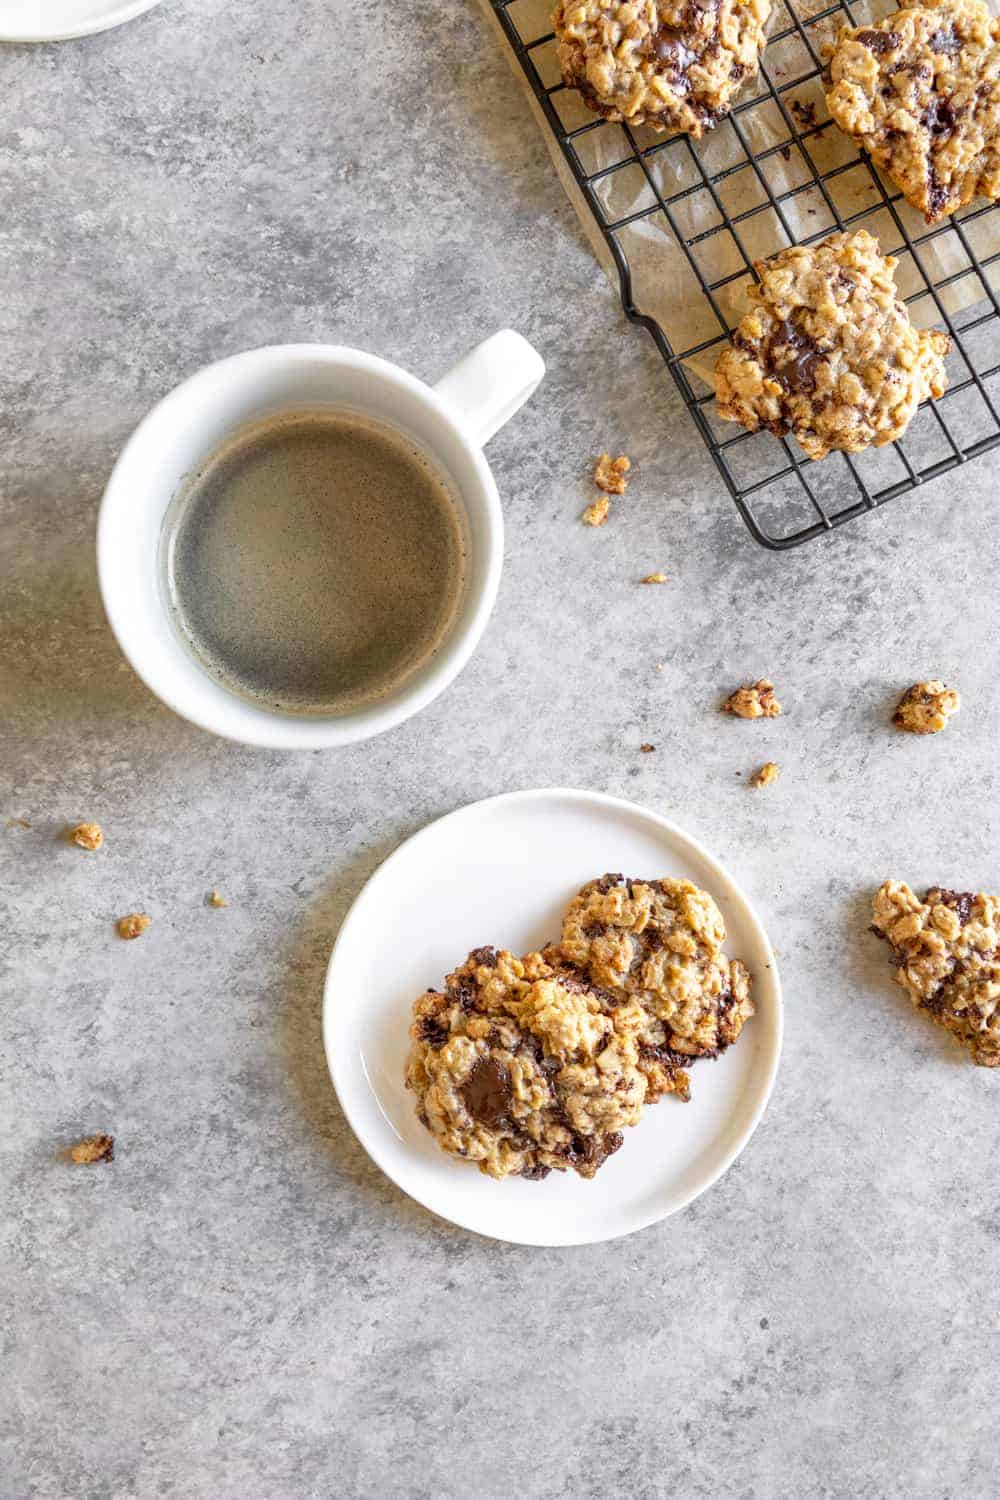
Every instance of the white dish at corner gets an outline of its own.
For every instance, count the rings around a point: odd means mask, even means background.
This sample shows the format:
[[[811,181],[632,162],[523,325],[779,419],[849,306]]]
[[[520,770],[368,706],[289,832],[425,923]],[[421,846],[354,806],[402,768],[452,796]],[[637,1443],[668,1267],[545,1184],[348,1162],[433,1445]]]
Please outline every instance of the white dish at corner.
[[[111,29],[137,17],[155,6],[160,0],[0,0],[0,42],[41,42],[73,39]]]
[[[698,843],[666,819],[624,800],[584,791],[549,789],[507,794],[469,805],[425,827],[394,852],[369,879],[344,920],[330,960],[324,995],[324,1042],[333,1083],[348,1121],[370,1156],[401,1189],[442,1218],[492,1238],[530,1245],[565,1246],[611,1239],[653,1224],[685,1206],[717,1180],[746,1145],[766,1106],[779,1062],[782,1028],[780,983],[771,945],[750,904],[730,876]],[[582,883],[608,869],[636,876],[681,875],[708,889],[720,904],[728,932],[727,950],[743,959],[752,974],[757,1011],[738,1043],[717,1060],[695,1066],[690,1104],[667,1098],[649,1110],[593,1181],[555,1172],[541,1183],[516,1179],[498,1182],[442,1152],[418,1121],[403,1079],[412,999],[434,986],[473,948],[486,943],[525,953],[558,935],[562,909]]]

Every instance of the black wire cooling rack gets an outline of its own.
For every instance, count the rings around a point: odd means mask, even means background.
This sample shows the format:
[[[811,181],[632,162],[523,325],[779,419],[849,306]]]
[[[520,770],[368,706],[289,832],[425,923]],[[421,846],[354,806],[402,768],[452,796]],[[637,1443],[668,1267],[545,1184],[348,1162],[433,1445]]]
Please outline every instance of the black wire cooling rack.
[[[652,335],[748,528],[760,544],[778,550],[804,543],[1000,445],[1000,215],[981,201],[931,229],[828,117],[822,88],[820,48],[846,21],[853,25],[872,18],[863,0],[824,4],[807,14],[812,0],[779,0],[757,85],[702,142],[611,123],[587,110],[578,94],[561,83],[546,0],[491,0],[491,5],[617,267],[624,312]],[[740,315],[734,298],[758,259],[790,244],[819,240],[834,229],[867,227],[899,261],[896,280],[917,324],[943,326],[952,337],[948,390],[941,400],[924,404],[899,442],[857,455],[835,454],[813,464],[793,439],[751,433],[719,419],[707,374]],[[642,309],[661,263],[686,308],[680,336]],[[891,8],[887,0],[875,0],[879,14]]]

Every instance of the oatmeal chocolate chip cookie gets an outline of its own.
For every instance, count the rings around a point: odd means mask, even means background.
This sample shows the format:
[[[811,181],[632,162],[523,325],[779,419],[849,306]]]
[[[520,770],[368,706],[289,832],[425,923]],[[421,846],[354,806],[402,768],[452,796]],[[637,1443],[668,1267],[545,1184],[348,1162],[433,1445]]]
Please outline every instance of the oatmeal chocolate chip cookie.
[[[640,1065],[646,1067],[652,1094],[676,1090],[686,1097],[687,1077],[668,1086],[673,1070],[700,1057],[715,1057],[735,1041],[754,1010],[747,971],[738,960],[730,960],[721,951],[726,932],[720,911],[710,895],[684,879],[633,881],[611,873],[585,885],[566,911],[558,953],[595,983],[625,1001],[638,1000],[648,1020],[639,1038]]]
[[[647,1020],[638,1004],[613,1004],[577,974],[561,973],[537,953],[518,959],[505,950],[475,949],[462,966],[448,976],[444,992],[429,991],[414,1003],[406,1082],[416,1095],[418,1116],[445,1151],[476,1163],[482,1172],[498,1179],[517,1174],[535,1180],[568,1168],[589,1179],[622,1143],[622,1131],[638,1122],[648,1088],[639,1064],[638,1037]]]
[[[967,1048],[976,1064],[991,1067],[1000,1066],[1000,899],[991,895],[962,893],[940,888],[929,889],[921,902],[906,883],[888,880],[879,889],[873,901],[873,931],[891,945],[896,981],[905,989],[915,1007],[923,1011]]]
[[[829,63],[828,106],[835,123],[858,141],[929,223],[937,222],[981,194],[994,199],[1000,194],[1000,24],[980,0],[929,0],[925,5],[905,6],[871,26],[842,28],[837,44],[825,48]]]
[[[949,689],[939,680],[914,683],[903,696],[893,716],[893,723],[898,727],[912,733],[923,734],[937,733],[945,728],[950,717],[960,709],[960,694],[955,690]]]
[[[552,19],[563,77],[568,86],[578,89],[588,107],[610,120],[672,132],[687,132],[697,138],[728,113],[733,96],[747,78],[756,75],[771,6],[770,0],[558,0]]]
[[[833,233],[816,246],[794,246],[755,264],[761,282],[748,290],[753,306],[735,331],[732,346],[724,348],[716,366],[716,391],[720,414],[754,432],[763,427],[777,435],[793,433],[812,460],[823,458],[832,450],[855,452],[900,438],[923,398],[942,395],[947,385],[943,359],[951,343],[943,332],[914,330],[894,283],[895,258],[882,256],[877,240],[864,230],[853,233]]]

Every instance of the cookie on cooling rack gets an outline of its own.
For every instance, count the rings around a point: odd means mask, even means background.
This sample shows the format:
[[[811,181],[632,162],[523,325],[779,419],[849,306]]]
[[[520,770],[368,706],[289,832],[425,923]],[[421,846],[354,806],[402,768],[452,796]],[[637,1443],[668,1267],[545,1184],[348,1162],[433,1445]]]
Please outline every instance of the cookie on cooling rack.
[[[756,75],[772,0],[558,0],[552,19],[565,84],[578,90],[589,108],[613,121],[673,132],[686,132],[697,138],[728,113],[734,95],[748,78]]]
[[[906,883],[889,880],[880,887],[873,901],[873,931],[888,942],[892,950],[896,982],[905,989],[915,1007],[951,1033],[969,1052],[975,1063],[992,1068],[1000,1064],[1000,898],[933,887],[921,901]]]
[[[925,4],[904,7],[872,25],[842,28],[837,43],[826,48],[829,70],[827,101],[831,116],[843,131],[856,138],[930,224],[937,222],[981,194],[994,199],[1000,194],[1000,24],[980,0],[930,0]]]
[[[716,366],[716,392],[720,414],[752,431],[764,428],[780,436],[792,432],[810,457],[818,460],[833,450],[855,452],[900,438],[923,399],[942,395],[948,385],[943,362],[951,342],[941,331],[916,331],[896,290],[893,274],[897,261],[881,254],[877,240],[863,229],[855,233],[834,233],[815,246],[794,246],[754,265],[760,282],[748,290],[752,309],[742,320]]]
[[[702,1057],[715,1057],[736,1041],[754,1009],[748,972],[738,960],[731,960],[721,951],[726,935],[722,915],[710,894],[684,879],[629,880],[619,874],[609,874],[586,884],[566,909],[558,954],[622,1003],[639,1002],[647,1018],[639,1039],[640,1065],[646,1069],[650,1098],[671,1091],[687,1097],[687,1077],[677,1079],[676,1070]]]
[[[638,1037],[647,1021],[639,1004],[615,1004],[577,974],[561,973],[537,953],[520,959],[503,950],[484,948],[473,951],[463,965],[448,976],[444,992],[429,991],[415,1002],[405,1083],[416,1095],[418,1117],[446,1152],[476,1164],[480,1171],[497,1179],[518,1175],[537,1181],[554,1169],[590,1178],[622,1144],[622,1131],[638,1122],[647,1093],[646,1077],[640,1067]]]

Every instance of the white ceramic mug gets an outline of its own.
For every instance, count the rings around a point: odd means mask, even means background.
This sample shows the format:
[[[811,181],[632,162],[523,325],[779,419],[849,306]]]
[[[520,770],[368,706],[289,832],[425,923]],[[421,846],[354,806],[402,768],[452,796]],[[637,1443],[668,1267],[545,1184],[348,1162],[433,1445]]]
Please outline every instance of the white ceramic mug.
[[[541,357],[519,334],[505,329],[480,344],[432,388],[386,360],[346,347],[304,344],[267,347],[230,357],[200,370],[164,398],[137,427],[118,459],[102,499],[97,532],[98,573],[106,614],[125,656],[150,689],[181,716],[214,733],[247,744],[280,749],[313,749],[343,745],[381,733],[418,712],[450,684],[476,647],[495,602],[502,562],[503,532],[499,495],[481,448],[533,393],[545,372]],[[424,667],[383,699],[343,716],[296,718],[269,712],[226,690],[200,666],[181,641],[166,608],[159,553],[164,514],[185,478],[239,427],[277,412],[325,406],[361,410],[410,436],[449,480],[463,513],[467,536],[466,582],[456,618],[445,640]]]

